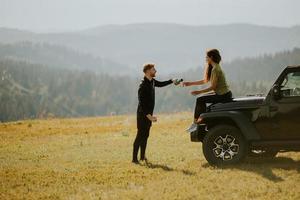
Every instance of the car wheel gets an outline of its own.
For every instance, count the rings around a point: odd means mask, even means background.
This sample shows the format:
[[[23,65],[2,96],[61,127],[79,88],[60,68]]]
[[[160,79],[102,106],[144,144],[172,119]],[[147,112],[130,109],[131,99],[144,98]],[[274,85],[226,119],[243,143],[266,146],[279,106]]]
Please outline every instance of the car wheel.
[[[265,149],[267,150],[251,150],[248,155],[250,157],[266,158],[272,158],[277,157],[275,156],[279,153],[278,152],[277,150]]]
[[[243,160],[247,154],[248,150],[248,145],[241,132],[238,128],[228,125],[217,125],[208,131],[204,139],[202,147],[204,155],[209,164],[218,166],[234,164],[239,162]]]

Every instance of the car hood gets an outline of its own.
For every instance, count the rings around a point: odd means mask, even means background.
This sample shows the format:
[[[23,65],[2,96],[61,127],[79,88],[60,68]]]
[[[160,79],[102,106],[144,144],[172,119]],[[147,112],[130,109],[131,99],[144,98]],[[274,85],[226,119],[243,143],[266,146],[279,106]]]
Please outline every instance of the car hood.
[[[265,97],[252,96],[250,97],[246,97],[234,98],[233,101],[226,103],[220,103],[214,104],[210,106],[211,111],[231,110],[246,109],[257,108],[261,106],[264,102],[265,101]]]

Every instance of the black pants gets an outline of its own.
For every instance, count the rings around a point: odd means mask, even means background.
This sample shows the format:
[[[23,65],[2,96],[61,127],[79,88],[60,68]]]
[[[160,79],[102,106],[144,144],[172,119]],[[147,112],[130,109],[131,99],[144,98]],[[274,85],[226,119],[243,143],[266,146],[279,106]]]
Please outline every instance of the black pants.
[[[133,161],[136,161],[137,159],[138,151],[140,147],[140,158],[141,160],[145,159],[145,154],[147,143],[147,139],[148,139],[151,126],[152,123],[151,122],[147,117],[140,114],[138,114],[137,117],[137,133],[133,146]]]
[[[228,102],[232,100],[232,92],[230,91],[222,95],[215,94],[209,95],[205,95],[197,98],[194,114],[194,118],[197,119],[198,119],[201,114],[205,112],[206,112],[206,104],[209,103],[223,103]]]

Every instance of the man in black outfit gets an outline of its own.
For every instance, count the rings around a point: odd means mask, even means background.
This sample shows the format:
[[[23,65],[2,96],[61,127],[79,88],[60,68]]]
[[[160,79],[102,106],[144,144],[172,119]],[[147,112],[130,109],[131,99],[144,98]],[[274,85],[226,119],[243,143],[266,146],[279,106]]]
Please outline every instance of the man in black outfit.
[[[133,157],[132,162],[137,164],[139,163],[137,158],[139,147],[140,149],[140,160],[147,161],[145,155],[146,147],[150,129],[152,122],[156,122],[157,118],[153,114],[154,107],[155,103],[155,87],[163,87],[173,83],[175,84],[179,84],[178,80],[174,80],[170,79],[171,80],[161,82],[154,79],[156,72],[155,67],[154,69],[155,64],[145,64],[143,68],[144,78],[141,82],[139,86],[138,93],[138,102],[139,100],[137,111],[137,134],[133,146]]]

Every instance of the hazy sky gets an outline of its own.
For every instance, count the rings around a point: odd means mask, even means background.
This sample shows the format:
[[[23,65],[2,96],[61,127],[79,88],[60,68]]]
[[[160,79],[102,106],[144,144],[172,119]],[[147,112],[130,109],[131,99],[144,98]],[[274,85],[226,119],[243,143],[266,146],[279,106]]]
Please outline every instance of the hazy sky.
[[[141,22],[170,22],[194,25],[220,24],[235,23],[250,23],[263,25],[282,26],[300,25],[300,0],[0,0],[0,27],[7,27],[39,31],[54,31],[75,30],[107,24],[125,24]]]

